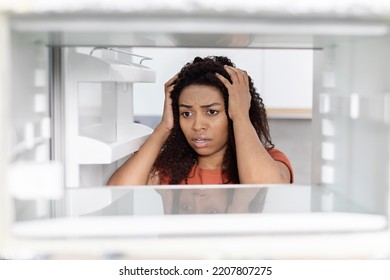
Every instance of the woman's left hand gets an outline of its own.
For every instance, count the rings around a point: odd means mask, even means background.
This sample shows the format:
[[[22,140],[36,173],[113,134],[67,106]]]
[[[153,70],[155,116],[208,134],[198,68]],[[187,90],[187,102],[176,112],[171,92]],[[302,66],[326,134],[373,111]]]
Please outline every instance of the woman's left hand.
[[[233,121],[238,118],[245,117],[246,119],[249,115],[249,111],[250,107],[251,97],[249,89],[249,78],[246,72],[240,69],[225,65],[226,70],[231,77],[232,83],[220,74],[216,73],[216,75],[223,84],[224,84],[228,91],[229,95],[229,106],[228,110],[229,116]]]

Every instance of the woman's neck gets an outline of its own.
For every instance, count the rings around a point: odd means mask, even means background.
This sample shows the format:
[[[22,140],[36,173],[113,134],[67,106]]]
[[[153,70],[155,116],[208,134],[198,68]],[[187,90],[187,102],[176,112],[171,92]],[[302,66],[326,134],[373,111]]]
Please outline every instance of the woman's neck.
[[[198,156],[198,165],[201,169],[210,170],[217,170],[222,168],[223,158],[218,157],[204,156]]]

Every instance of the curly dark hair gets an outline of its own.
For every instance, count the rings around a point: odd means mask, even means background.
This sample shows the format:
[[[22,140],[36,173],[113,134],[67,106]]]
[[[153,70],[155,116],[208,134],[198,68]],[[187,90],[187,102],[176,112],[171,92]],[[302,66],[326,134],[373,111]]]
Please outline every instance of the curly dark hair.
[[[178,103],[179,97],[183,89],[191,85],[203,85],[215,87],[222,93],[225,106],[225,110],[228,120],[228,146],[223,159],[222,170],[226,183],[239,184],[239,180],[233,126],[232,121],[229,117],[228,112],[228,91],[221,81],[216,77],[215,73],[219,73],[231,82],[230,76],[223,66],[226,65],[235,67],[229,58],[221,56],[209,56],[204,58],[196,57],[191,63],[187,63],[181,70],[171,93],[172,105],[174,120],[174,125],[168,138],[164,144],[160,153],[153,167],[159,172],[161,178],[169,178],[169,184],[179,184],[187,179],[192,168],[197,162],[197,154],[188,143],[181,129],[179,122],[179,108]],[[251,101],[249,113],[250,120],[256,131],[260,140],[266,149],[274,148],[270,136],[265,107],[262,99],[256,91],[251,78],[249,76],[249,85],[251,97]]]

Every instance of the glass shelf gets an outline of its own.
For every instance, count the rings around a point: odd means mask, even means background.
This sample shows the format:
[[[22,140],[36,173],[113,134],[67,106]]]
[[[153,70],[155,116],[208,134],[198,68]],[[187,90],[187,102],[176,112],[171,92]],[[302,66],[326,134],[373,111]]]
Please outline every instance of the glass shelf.
[[[199,236],[234,236],[268,234],[296,234],[342,232],[367,232],[387,229],[387,219],[385,215],[371,213],[349,201],[343,203],[343,209],[337,209],[336,204],[329,200],[329,192],[325,193],[322,200],[312,200],[312,192],[324,191],[323,187],[303,185],[200,185],[189,185],[185,186],[145,186],[74,189],[67,189],[66,194],[65,212],[71,213],[47,219],[31,219],[14,223],[13,232],[17,237],[48,238],[128,237]],[[235,207],[236,198],[240,200],[240,206],[246,201],[246,207]],[[333,193],[332,201],[337,201],[337,194]]]

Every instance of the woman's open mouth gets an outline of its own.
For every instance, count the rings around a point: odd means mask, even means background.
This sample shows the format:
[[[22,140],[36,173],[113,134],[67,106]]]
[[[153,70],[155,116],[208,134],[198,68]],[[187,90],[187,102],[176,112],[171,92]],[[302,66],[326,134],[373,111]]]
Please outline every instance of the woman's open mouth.
[[[195,147],[198,148],[203,148],[207,146],[211,140],[212,139],[202,137],[198,138],[196,137],[191,139],[194,144]]]

